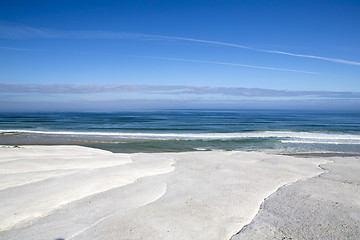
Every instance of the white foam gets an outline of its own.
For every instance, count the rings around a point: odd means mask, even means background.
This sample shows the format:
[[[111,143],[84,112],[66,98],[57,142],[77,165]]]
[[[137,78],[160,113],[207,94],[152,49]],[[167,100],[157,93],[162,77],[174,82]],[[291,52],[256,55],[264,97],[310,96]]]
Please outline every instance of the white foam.
[[[339,141],[328,139],[330,140],[323,141],[319,140],[315,141],[317,140],[281,140],[282,143],[291,143],[308,144],[342,144],[349,144],[351,145],[356,144],[360,144],[360,141],[352,140],[354,141],[346,141],[348,140]]]
[[[64,131],[46,131],[24,130],[0,130],[0,134],[9,134],[13,133],[24,134],[34,134],[57,135],[80,136],[105,136],[119,138],[145,139],[168,140],[229,140],[253,138],[283,138],[290,140],[302,139],[304,141],[308,141],[313,140],[319,143],[319,140],[323,140],[323,142],[327,142],[336,140],[340,142],[360,143],[360,135],[350,134],[318,133],[320,132],[304,132],[282,131],[263,131],[228,133],[136,133],[114,132],[86,132]]]
[[[204,148],[194,148],[195,150],[200,151],[208,151],[212,149]]]

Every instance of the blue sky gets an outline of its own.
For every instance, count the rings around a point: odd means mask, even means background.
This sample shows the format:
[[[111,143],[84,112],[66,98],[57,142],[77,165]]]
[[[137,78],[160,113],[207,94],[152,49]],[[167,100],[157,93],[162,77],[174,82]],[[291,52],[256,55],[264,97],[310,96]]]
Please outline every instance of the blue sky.
[[[198,108],[249,109],[289,109],[360,110],[360,1],[197,1],[66,1],[32,1],[2,0],[0,4],[0,111],[114,111],[136,109]]]

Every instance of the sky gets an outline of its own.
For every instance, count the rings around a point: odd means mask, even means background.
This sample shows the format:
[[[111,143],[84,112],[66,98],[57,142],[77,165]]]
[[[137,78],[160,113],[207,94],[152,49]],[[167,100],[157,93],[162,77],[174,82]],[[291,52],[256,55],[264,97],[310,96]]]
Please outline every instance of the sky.
[[[257,109],[360,110],[360,1],[336,0],[301,1],[295,0],[241,0],[142,1],[138,0],[120,1],[82,1],[54,0],[50,1],[26,0],[1,0],[0,5],[0,111],[108,111],[163,109]]]

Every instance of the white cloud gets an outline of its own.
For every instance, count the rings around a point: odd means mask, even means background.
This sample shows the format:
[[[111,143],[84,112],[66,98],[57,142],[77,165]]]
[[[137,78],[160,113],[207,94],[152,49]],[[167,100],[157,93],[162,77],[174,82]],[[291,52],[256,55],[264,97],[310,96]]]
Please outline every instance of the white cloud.
[[[153,85],[119,84],[109,84],[105,85],[95,84],[88,85],[70,84],[20,84],[0,82],[0,93],[6,94],[17,93],[32,93],[55,94],[82,94],[105,93],[125,93],[154,94],[181,95],[208,95],[237,96],[241,96],[253,98],[265,97],[270,98],[288,97],[286,98],[304,97],[308,96],[317,98],[334,99],[360,99],[360,92],[347,92],[325,91],[302,91],[280,90],[256,88],[226,87],[187,86],[185,85]]]

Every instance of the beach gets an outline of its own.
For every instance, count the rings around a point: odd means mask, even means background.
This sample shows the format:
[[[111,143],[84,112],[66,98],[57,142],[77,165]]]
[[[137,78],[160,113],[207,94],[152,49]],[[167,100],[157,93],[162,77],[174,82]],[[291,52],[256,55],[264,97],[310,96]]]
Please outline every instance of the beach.
[[[2,0],[0,7],[0,240],[310,240],[360,240],[360,1],[202,1],[99,1],[46,1]]]
[[[270,239],[355,239],[360,233],[360,194],[358,173],[360,169],[360,161],[358,157],[299,157],[252,152],[230,151],[210,151],[167,153],[114,153],[103,150],[85,147],[65,145],[49,146],[32,145],[16,146],[7,145],[0,147],[0,206],[0,239]]]

